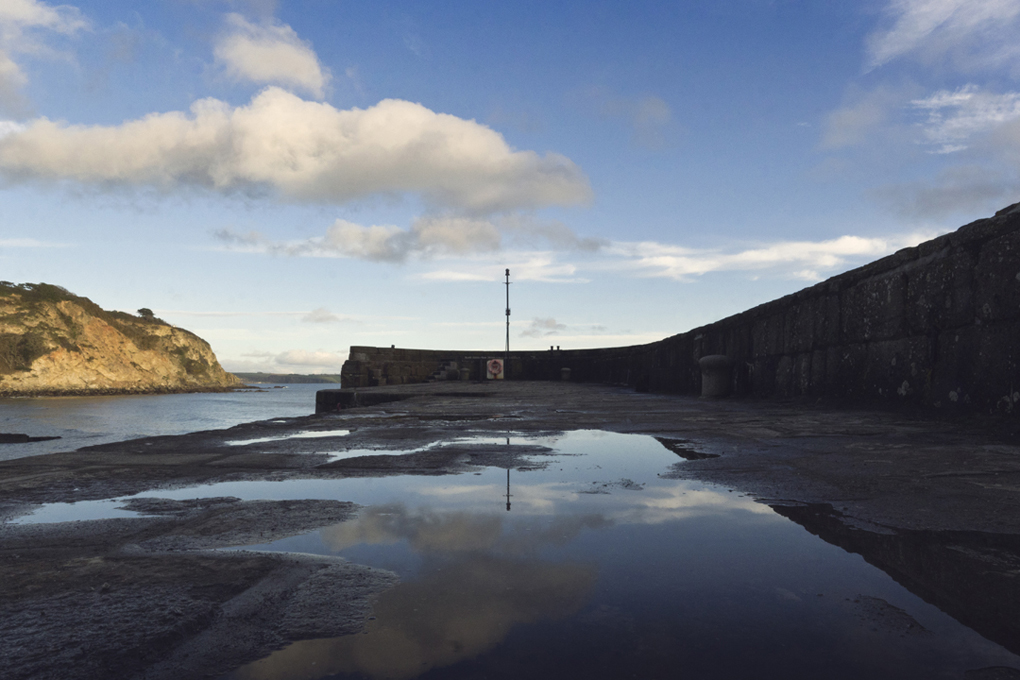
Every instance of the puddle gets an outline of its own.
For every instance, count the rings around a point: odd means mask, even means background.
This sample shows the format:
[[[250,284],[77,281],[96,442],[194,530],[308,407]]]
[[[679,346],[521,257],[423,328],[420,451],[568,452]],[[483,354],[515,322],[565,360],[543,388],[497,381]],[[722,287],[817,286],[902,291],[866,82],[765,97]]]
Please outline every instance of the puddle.
[[[723,487],[667,478],[683,447],[645,437],[594,432],[573,432],[561,437],[510,441],[551,447],[556,455],[545,469],[523,471],[486,468],[475,474],[452,477],[342,480],[339,496],[366,505],[356,520],[253,548],[332,555],[398,572],[403,582],[380,597],[363,635],[298,642],[227,676],[229,680],[310,680],[320,678],[633,677],[960,678],[968,670],[998,666],[1020,667],[1020,658],[951,618],[857,555],[824,542],[770,508]],[[253,487],[217,485],[210,495],[256,494]],[[287,495],[283,487],[262,487],[257,493]]]
[[[283,436],[273,436],[241,440],[233,440],[225,441],[224,444],[230,446],[237,446],[288,440],[293,439],[323,438],[336,437],[342,437],[350,434],[351,430],[330,430],[326,431],[302,431],[294,434]]]
[[[555,437],[509,437],[509,444],[552,449],[537,469],[480,468],[459,475],[224,483],[138,495],[186,500],[230,495],[243,499],[329,499],[353,501],[364,506],[357,519],[249,549],[333,555],[398,573],[402,583],[378,597],[364,634],[297,642],[228,675],[222,680],[291,680],[387,678],[768,678],[962,678],[967,671],[997,666],[1020,668],[1020,657],[975,632],[916,595],[862,557],[827,542],[771,508],[724,487],[671,478],[670,472],[691,447],[644,437],[582,430]],[[24,521],[56,521],[114,510],[124,499],[46,508]],[[507,446],[507,436],[442,441],[446,445]],[[882,549],[899,555],[894,545]]]

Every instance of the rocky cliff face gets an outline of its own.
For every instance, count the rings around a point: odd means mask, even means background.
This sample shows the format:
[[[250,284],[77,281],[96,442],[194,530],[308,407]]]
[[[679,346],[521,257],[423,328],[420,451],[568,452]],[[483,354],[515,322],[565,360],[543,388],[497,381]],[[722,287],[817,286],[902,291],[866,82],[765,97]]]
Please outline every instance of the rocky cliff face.
[[[0,396],[39,394],[94,394],[204,391],[226,389],[241,384],[238,379],[221,368],[208,343],[190,332],[169,325],[159,319],[103,310],[88,299],[74,295],[60,287],[47,284],[15,284],[0,281]]]

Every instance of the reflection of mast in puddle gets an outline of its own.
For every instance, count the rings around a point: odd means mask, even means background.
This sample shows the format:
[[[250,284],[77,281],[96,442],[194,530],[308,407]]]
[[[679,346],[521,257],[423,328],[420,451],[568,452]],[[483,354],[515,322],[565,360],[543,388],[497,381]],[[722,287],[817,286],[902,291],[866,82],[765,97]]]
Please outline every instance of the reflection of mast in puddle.
[[[509,512],[511,509],[511,503],[510,499],[512,495],[510,492],[510,466],[507,469],[507,479],[506,506],[506,510]],[[508,430],[506,439],[506,443],[509,448],[510,442],[510,431]]]

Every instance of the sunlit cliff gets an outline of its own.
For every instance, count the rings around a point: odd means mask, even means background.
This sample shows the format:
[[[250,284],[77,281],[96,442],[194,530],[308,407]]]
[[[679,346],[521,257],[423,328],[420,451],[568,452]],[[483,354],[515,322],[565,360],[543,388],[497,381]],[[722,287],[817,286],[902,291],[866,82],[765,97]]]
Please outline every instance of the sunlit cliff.
[[[147,310],[139,310],[141,315],[105,311],[87,298],[77,296],[58,286],[47,284],[15,284],[0,281],[0,395],[57,394],[94,394],[201,391],[223,389],[239,384],[239,379],[223,370],[207,342],[188,331],[174,327],[155,317]]]

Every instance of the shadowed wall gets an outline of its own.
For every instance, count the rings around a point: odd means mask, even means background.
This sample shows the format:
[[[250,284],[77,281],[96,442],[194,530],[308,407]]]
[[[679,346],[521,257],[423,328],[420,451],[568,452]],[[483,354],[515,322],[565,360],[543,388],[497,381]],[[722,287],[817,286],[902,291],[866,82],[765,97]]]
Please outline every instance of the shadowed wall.
[[[896,402],[939,408],[1020,414],[1020,231],[1020,204],[1015,204],[988,218],[737,315],[650,344],[615,348],[511,353],[507,373],[510,379],[559,380],[562,368],[571,368],[570,379],[628,385],[642,391],[699,394],[701,385],[698,358],[721,353],[734,359],[733,394],[740,396],[775,397],[805,396],[830,397],[865,403]],[[468,368],[470,380],[484,377],[484,357],[502,358],[502,352],[353,347],[341,374],[342,388],[457,378],[456,368]]]

